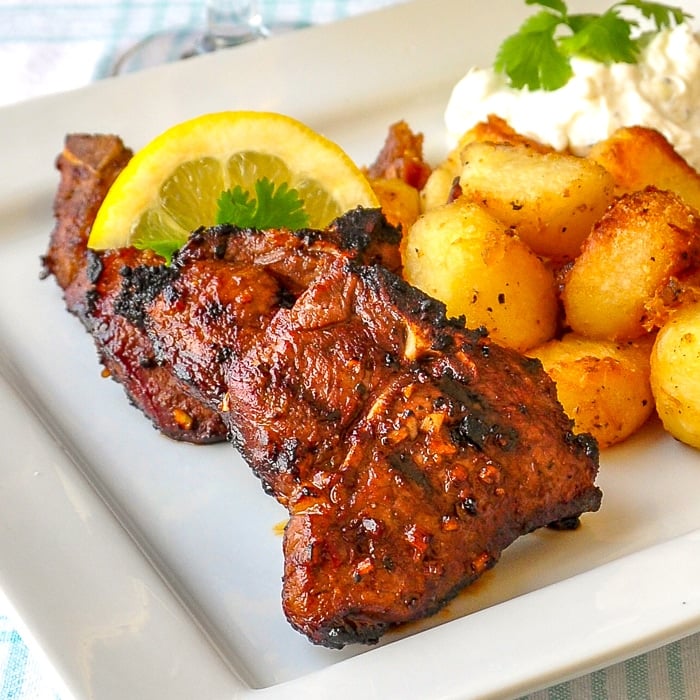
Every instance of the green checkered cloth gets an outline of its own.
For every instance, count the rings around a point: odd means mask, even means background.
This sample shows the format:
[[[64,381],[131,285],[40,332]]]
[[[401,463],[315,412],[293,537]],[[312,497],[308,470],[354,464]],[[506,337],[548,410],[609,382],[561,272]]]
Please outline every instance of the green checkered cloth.
[[[61,92],[82,86],[108,75],[117,58],[136,42],[153,33],[184,27],[203,28],[206,20],[203,0],[44,0],[0,0],[0,106],[51,92]],[[275,22],[299,22],[309,24],[322,24],[394,4],[403,0],[260,0],[260,10],[264,20],[271,24]]]
[[[62,697],[55,691],[47,677],[46,671],[38,655],[28,647],[15,627],[14,621],[3,613],[0,606],[0,700],[68,700]]]
[[[523,700],[700,700],[700,635],[694,635],[651,652],[551,688],[525,696]]]

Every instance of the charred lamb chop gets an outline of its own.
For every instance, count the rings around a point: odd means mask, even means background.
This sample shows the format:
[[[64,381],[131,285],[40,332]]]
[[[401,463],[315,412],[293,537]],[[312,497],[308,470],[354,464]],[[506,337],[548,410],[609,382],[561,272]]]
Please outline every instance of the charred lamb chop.
[[[587,436],[576,435],[557,401],[555,387],[537,362],[491,343],[482,331],[465,329],[462,322],[446,317],[443,305],[406,284],[395,273],[372,261],[384,255],[346,242],[383,228],[376,212],[356,211],[344,216],[327,231],[245,230],[227,226],[198,230],[167,267],[143,253],[117,251],[98,256],[102,264],[84,272],[83,298],[105,283],[110,301],[100,306],[101,320],[118,334],[123,327],[145,339],[158,362],[197,403],[221,418],[233,441],[269,492],[290,511],[284,539],[283,607],[291,624],[315,643],[338,648],[353,642],[373,642],[394,626],[432,614],[497,561],[504,547],[532,529],[575,518],[600,506],[601,493],[594,483],[598,467],[596,443]],[[109,278],[111,255],[120,258],[121,289]],[[48,260],[66,243],[55,239]],[[101,324],[85,323],[93,333]]]
[[[162,266],[163,259],[149,251],[141,251],[131,248],[102,252],[87,249],[87,240],[99,206],[114,180],[132,157],[132,153],[117,136],[73,134],[67,137],[63,151],[56,162],[62,178],[53,204],[56,223],[47,253],[43,258],[44,275],[53,275],[62,289],[68,310],[79,318],[92,335],[106,373],[122,384],[131,402],[143,411],[157,429],[170,438],[195,443],[209,443],[226,440],[226,427],[216,412],[202,405],[172,372],[167,363],[156,361],[150,340],[142,329],[114,311],[113,305],[121,290],[124,276],[134,266]],[[399,234],[385,224],[377,214],[368,212],[360,221],[347,219],[325,233],[329,242],[353,252],[367,262],[380,262],[394,270],[400,269]]]
[[[196,443],[208,443],[226,440],[226,427],[218,414],[197,401],[167,367],[156,362],[151,342],[145,333],[113,310],[114,299],[120,294],[122,283],[121,269],[134,265],[161,265],[164,261],[153,253],[127,249],[102,253],[87,249],[89,232],[100,205],[110,186],[133,155],[117,137],[74,134],[67,137],[64,149],[56,163],[62,177],[54,201],[55,226],[44,261],[44,275],[52,274],[63,291],[67,309],[79,318],[93,338],[105,372],[122,384],[131,402],[143,411],[159,431],[171,438]]]
[[[197,232],[158,278],[150,268],[133,269],[124,289],[122,312],[145,327],[158,354],[210,407],[221,412],[236,445],[272,495],[288,508],[290,515],[284,538],[285,570],[282,602],[290,623],[316,643],[339,647],[350,642],[373,642],[390,627],[431,614],[497,561],[503,549],[523,533],[598,508],[596,446],[589,437],[575,435],[556,399],[554,387],[537,362],[490,343],[481,331],[466,331],[461,322],[447,319],[442,306],[379,265],[364,265],[312,232],[260,231],[220,227]]]

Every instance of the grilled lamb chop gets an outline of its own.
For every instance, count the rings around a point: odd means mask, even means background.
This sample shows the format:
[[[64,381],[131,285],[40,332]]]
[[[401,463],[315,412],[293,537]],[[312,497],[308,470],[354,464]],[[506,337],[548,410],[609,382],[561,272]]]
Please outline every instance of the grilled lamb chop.
[[[68,310],[77,316],[92,335],[101,361],[109,375],[122,384],[131,402],[143,411],[157,429],[170,438],[195,443],[210,443],[226,440],[227,430],[217,411],[204,406],[174,374],[167,362],[157,362],[149,339],[142,329],[114,310],[114,302],[120,295],[124,276],[135,266],[161,268],[163,259],[152,253],[131,248],[102,252],[87,250],[87,239],[99,207],[113,181],[130,160],[132,153],[117,136],[108,135],[71,134],[67,136],[63,150],[56,163],[62,175],[54,204],[56,222],[47,254],[43,257],[44,277],[53,274],[62,289]],[[380,262],[394,271],[400,270],[399,234],[376,213],[367,211],[359,216],[347,217],[325,232],[327,242],[351,252],[366,262]]]
[[[314,642],[337,648],[352,642],[374,642],[389,628],[433,613],[498,560],[502,550],[521,534],[555,522],[569,522],[599,507],[601,495],[594,482],[597,471],[597,450],[591,438],[576,435],[556,399],[554,387],[538,363],[492,344],[482,332],[466,330],[461,322],[446,318],[443,306],[405,283],[385,265],[398,269],[395,238],[376,211],[354,211],[323,232],[253,231],[224,226],[197,231],[168,268],[154,255],[129,249],[99,254],[85,252],[84,239],[108,180],[111,146],[103,156],[81,154],[91,146],[71,136],[60,162],[63,180],[56,202],[57,226],[44,264],[64,288],[67,304],[93,334],[106,364],[140,406],[149,389],[164,408],[150,412],[155,423],[176,405],[139,373],[159,369],[164,387],[175,386],[191,403],[219,419],[268,492],[288,508],[290,515],[284,538],[283,606],[290,623]],[[145,355],[158,363],[144,368],[137,359]]]
[[[555,388],[538,363],[491,343],[482,331],[467,331],[460,321],[447,319],[443,305],[411,287],[380,265],[364,265],[314,232],[258,231],[218,227],[197,232],[158,279],[151,269],[134,269],[124,291],[124,313],[145,327],[158,353],[211,409],[220,410],[237,447],[266,487],[290,511],[284,539],[283,607],[291,624],[314,642],[336,648],[352,642],[374,642],[391,627],[432,614],[497,561],[503,549],[521,534],[599,508],[601,493],[593,483],[597,472],[597,448],[591,437],[572,434],[572,425],[556,401]]]
[[[100,205],[113,181],[128,162],[132,154],[117,137],[75,134],[67,136],[64,149],[56,163],[62,175],[54,203],[56,223],[44,260],[44,275],[52,274],[62,289],[67,309],[79,318],[95,341],[99,357],[108,374],[122,384],[132,403],[141,409],[158,430],[171,438],[196,443],[218,442],[226,439],[226,427],[219,415],[192,397],[191,392],[175,377],[167,366],[157,364],[150,341],[146,334],[122,316],[113,312],[114,299],[121,291],[122,282],[121,269],[133,265],[161,265],[163,260],[154,254],[128,249],[100,253],[86,249],[89,232]]]

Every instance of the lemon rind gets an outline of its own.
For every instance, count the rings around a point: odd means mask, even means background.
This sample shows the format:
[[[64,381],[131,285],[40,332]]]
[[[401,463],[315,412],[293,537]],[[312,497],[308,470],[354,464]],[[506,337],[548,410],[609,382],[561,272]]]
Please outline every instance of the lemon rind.
[[[307,176],[320,182],[330,192],[342,195],[338,202],[342,212],[357,206],[379,206],[369,183],[354,162],[339,146],[292,117],[272,112],[248,111],[224,111],[199,116],[169,128],[136,153],[114,182],[97,214],[88,243],[91,248],[114,248],[128,246],[132,232],[142,213],[157,204],[159,190],[153,187],[154,182],[161,183],[181,164],[206,156],[224,159],[239,151],[254,151],[279,156],[297,176]],[[321,147],[314,150],[313,167],[308,167],[309,160],[306,150],[314,143]]]

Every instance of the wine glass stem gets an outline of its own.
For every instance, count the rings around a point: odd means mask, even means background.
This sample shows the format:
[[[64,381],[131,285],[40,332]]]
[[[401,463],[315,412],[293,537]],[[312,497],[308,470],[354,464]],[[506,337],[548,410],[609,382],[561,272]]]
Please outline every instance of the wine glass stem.
[[[248,41],[256,35],[265,36],[262,19],[257,0],[206,0],[206,41],[213,48],[222,48],[228,46],[232,46]]]

